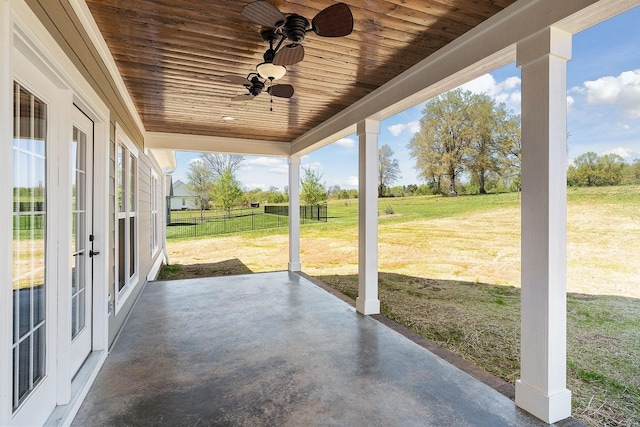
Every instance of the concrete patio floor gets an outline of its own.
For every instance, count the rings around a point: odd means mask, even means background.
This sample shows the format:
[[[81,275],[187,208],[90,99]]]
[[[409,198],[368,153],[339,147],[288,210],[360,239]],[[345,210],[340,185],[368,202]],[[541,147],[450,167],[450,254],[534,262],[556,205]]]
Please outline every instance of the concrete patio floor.
[[[226,425],[249,426],[530,426],[546,425],[517,408],[511,400],[371,317],[359,315],[355,309],[298,274],[285,272],[148,283],[73,423],[77,426],[143,426],[148,425],[187,426]]]

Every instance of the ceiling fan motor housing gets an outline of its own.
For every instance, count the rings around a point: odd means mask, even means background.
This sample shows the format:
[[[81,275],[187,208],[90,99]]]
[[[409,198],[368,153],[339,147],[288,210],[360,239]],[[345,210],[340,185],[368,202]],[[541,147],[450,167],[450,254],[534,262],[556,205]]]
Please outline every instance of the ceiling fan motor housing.
[[[252,85],[249,89],[249,91],[252,95],[256,96],[260,94],[264,88],[264,83],[260,81],[258,77],[254,76],[251,81]]]
[[[285,37],[294,43],[301,43],[304,39],[306,33],[310,26],[309,21],[302,16],[296,14],[292,14],[287,17],[286,21],[282,27],[282,32]]]

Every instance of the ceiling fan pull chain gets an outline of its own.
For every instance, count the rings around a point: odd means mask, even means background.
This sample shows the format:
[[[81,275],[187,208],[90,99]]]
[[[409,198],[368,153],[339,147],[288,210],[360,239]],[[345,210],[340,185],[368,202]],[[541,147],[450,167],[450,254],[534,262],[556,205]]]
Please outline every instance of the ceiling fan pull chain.
[[[270,111],[273,112],[273,95],[271,95],[270,98]]]

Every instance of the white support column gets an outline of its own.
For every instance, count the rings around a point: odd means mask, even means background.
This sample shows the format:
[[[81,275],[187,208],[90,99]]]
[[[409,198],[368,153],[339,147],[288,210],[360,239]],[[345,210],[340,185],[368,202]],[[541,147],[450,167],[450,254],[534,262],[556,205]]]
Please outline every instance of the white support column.
[[[566,139],[567,96],[566,91],[566,62],[571,56],[571,35],[555,28],[548,28],[517,44],[517,65],[522,69],[522,194],[521,281],[522,291],[521,314],[521,377],[516,384],[516,405],[546,422],[553,423],[571,416],[571,393],[566,387]]]
[[[366,315],[380,313],[380,302],[378,298],[378,170],[378,136],[380,132],[380,122],[375,120],[367,119],[357,124],[357,131],[359,139],[359,218],[358,229],[359,235],[358,256],[359,288],[356,306],[357,311]]]
[[[300,254],[300,156],[289,156],[289,165],[289,256],[288,271],[301,271]]]

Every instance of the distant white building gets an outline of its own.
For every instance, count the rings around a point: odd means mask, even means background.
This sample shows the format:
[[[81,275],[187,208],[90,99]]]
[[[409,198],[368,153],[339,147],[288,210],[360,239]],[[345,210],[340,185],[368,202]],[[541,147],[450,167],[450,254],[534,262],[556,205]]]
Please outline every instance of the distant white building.
[[[169,198],[170,202],[170,210],[179,210],[200,209],[199,198],[189,190],[187,184],[177,179],[176,181],[171,183]]]

